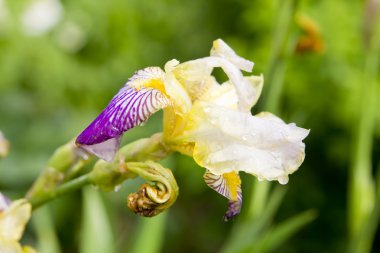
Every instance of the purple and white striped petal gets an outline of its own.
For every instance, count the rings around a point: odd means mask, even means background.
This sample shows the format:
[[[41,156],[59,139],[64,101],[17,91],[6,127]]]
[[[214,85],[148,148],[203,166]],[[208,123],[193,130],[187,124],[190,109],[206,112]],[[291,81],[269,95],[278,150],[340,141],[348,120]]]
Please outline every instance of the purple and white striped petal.
[[[238,173],[234,172],[227,173],[220,175],[216,175],[207,170],[204,175],[204,179],[207,185],[214,190],[229,200],[228,205],[228,209],[224,216],[224,220],[227,221],[240,213],[241,208],[242,204],[242,200],[241,181]]]
[[[168,99],[158,90],[149,88],[142,88],[138,90],[127,85],[126,85],[117,93],[99,116],[77,137],[76,142],[77,145],[86,151],[93,154],[106,161],[112,161],[119,146],[122,135],[124,132],[140,124],[149,118],[154,113],[168,105],[169,103]]]
[[[156,80],[160,81],[161,83],[163,78],[165,74],[165,72],[159,67],[146,67],[146,68],[136,71],[133,76],[129,79],[126,85],[132,87],[134,87],[138,89],[142,87],[151,87],[152,83]],[[147,83],[151,83],[148,86]]]

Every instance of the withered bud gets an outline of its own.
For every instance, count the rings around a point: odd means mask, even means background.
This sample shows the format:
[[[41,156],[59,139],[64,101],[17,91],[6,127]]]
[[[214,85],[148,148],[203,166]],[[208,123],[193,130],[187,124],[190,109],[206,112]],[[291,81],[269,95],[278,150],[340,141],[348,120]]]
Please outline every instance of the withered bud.
[[[132,171],[147,180],[152,182],[152,184],[144,183],[137,192],[130,194],[127,199],[128,207],[137,214],[146,217],[153,217],[169,208],[175,201],[178,195],[178,187],[173,175],[169,169],[162,167],[160,164],[150,161],[143,163],[127,163],[127,167]]]

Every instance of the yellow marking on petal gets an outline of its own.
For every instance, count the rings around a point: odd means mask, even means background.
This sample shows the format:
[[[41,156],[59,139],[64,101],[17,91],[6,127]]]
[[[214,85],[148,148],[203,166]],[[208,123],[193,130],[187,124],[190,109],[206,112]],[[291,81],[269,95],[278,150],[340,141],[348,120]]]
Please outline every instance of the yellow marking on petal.
[[[241,180],[237,172],[228,172],[230,173],[225,173],[222,175],[224,179],[230,192],[230,200],[236,201],[238,196],[238,191],[240,191]]]
[[[149,67],[142,69],[135,72],[133,76],[129,79],[127,83],[130,87],[134,87],[137,91],[143,88],[151,88],[156,89],[163,93],[164,95],[168,95],[165,91],[163,80],[165,73],[163,70],[158,67]]]
[[[213,43],[213,48],[216,50],[218,50],[220,46],[220,40],[214,40]]]
[[[146,80],[149,82],[144,83],[144,87],[147,88],[151,88],[156,89],[163,93],[163,94],[167,96],[164,85],[163,81],[160,79],[153,79],[149,80]]]

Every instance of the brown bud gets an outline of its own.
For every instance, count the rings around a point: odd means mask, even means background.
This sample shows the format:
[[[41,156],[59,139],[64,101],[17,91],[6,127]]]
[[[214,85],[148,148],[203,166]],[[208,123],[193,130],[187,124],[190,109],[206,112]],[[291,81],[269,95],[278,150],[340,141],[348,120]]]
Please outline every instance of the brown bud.
[[[147,189],[148,187],[153,188],[151,185],[147,184],[143,184],[140,188],[138,192],[133,193],[128,195],[128,207],[135,213],[142,216],[147,217],[151,217],[155,216],[163,211],[161,207],[160,209],[160,204],[155,202],[151,199],[149,197],[147,194]]]

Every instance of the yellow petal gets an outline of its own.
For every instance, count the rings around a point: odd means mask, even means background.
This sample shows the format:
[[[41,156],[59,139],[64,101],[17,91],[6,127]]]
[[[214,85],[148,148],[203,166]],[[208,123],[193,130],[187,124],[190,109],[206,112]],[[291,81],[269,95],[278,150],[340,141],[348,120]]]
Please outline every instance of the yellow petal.
[[[19,199],[21,200],[14,201],[4,212],[0,213],[0,237],[6,240],[12,240],[19,241],[25,228],[26,224],[30,218],[31,214],[31,204],[23,199]]]
[[[37,253],[36,250],[35,250],[29,246],[25,246],[22,248],[23,252],[24,253]]]
[[[24,252],[21,246],[18,242],[19,241],[11,240],[6,240],[4,237],[3,239],[0,235],[0,252],[3,253],[22,253]],[[29,253],[31,252],[26,252]]]

